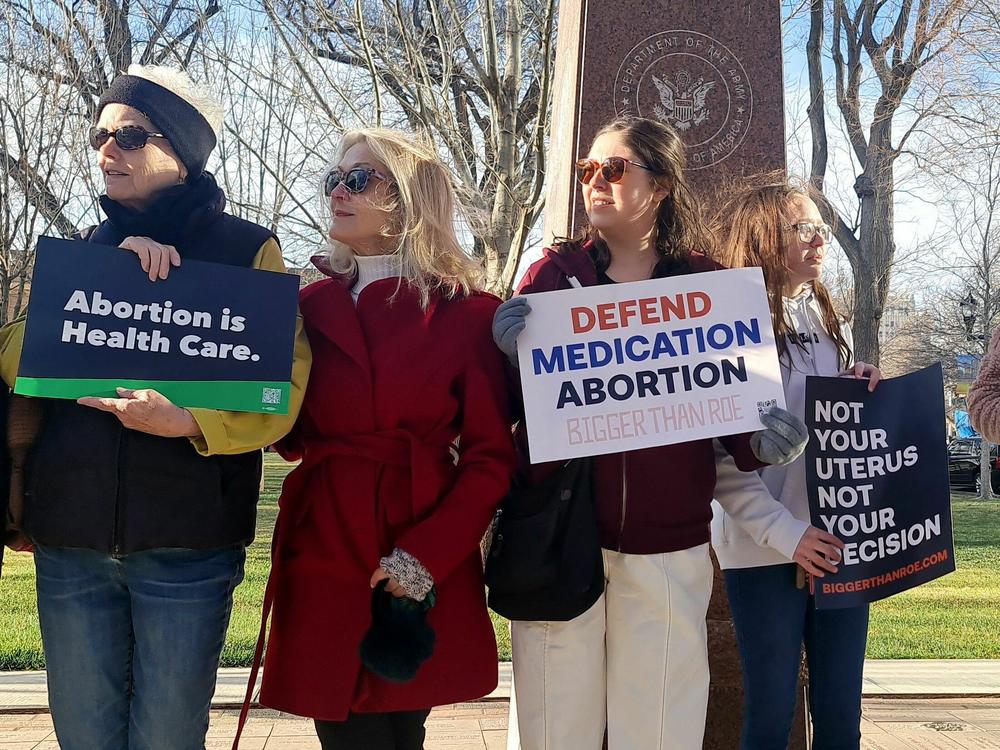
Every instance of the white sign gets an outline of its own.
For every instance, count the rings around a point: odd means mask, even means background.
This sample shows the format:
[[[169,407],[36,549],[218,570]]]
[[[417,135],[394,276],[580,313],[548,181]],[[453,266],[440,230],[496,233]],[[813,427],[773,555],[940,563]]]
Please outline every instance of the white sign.
[[[774,405],[785,405],[769,309],[761,269],[747,268],[694,274],[644,281],[532,294],[526,327],[518,338],[518,355],[531,459],[534,463],[637,449],[759,430],[762,426],[758,416]]]

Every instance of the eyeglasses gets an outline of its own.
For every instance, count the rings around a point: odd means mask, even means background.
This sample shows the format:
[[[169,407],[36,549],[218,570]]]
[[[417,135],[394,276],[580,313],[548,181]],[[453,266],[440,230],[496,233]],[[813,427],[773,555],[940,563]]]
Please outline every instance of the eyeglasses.
[[[650,170],[650,167],[619,156],[611,156],[601,162],[591,159],[581,159],[576,162],[575,167],[577,179],[583,184],[589,183],[598,169],[608,183],[616,183],[621,181],[626,171],[626,165],[630,164],[641,169]]]
[[[101,127],[91,127],[89,133],[89,140],[91,148],[98,151],[110,138],[114,138],[117,146],[123,150],[135,150],[143,148],[146,144],[149,138],[167,138],[163,134],[150,132],[139,126],[133,125],[126,125],[113,130]]]
[[[330,197],[334,190],[342,183],[348,192],[355,194],[359,194],[365,191],[372,176],[387,182],[389,178],[373,168],[366,168],[358,167],[345,171],[338,169],[331,170],[323,180],[323,192],[326,197]]]
[[[807,243],[811,242],[818,233],[825,243],[831,242],[833,238],[833,231],[831,227],[825,223],[817,224],[810,222],[801,222],[784,227],[790,230],[795,230],[800,241]]]

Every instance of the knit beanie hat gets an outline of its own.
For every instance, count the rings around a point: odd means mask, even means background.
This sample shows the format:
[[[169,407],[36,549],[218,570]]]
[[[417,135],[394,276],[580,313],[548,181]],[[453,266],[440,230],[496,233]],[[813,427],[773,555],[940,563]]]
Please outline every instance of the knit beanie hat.
[[[184,84],[191,86],[190,80],[181,72],[169,69],[131,65],[127,73],[117,76],[98,101],[97,117],[108,103],[120,103],[134,108],[147,117],[164,136],[187,169],[187,182],[193,182],[204,172],[208,157],[217,143],[217,131],[222,119],[203,104],[193,101],[189,91],[183,89]],[[150,73],[165,72],[166,76],[156,76],[160,82],[152,81]]]

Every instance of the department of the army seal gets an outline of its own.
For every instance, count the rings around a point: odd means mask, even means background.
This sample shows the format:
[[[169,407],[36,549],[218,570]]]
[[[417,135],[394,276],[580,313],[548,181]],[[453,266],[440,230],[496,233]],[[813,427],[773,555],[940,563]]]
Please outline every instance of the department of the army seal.
[[[740,60],[722,43],[705,34],[689,30],[678,29],[659,32],[638,43],[625,57],[616,75],[614,108],[617,114],[642,116],[667,122],[678,130],[688,149],[689,169],[702,169],[723,161],[739,148],[748,131],[753,109],[752,85]]]

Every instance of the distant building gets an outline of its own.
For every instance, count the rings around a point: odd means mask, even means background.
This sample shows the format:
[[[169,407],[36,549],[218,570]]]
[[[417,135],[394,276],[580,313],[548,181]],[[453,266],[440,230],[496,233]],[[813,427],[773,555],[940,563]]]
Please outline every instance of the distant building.
[[[900,333],[907,322],[915,314],[915,305],[913,295],[890,295],[884,310],[879,335],[879,344],[883,347]]]
[[[326,278],[324,274],[311,264],[303,267],[295,267],[289,266],[287,269],[289,273],[300,276],[300,288],[319,280]]]
[[[11,280],[8,297],[5,321],[10,321],[26,312],[31,283],[30,278],[27,278],[22,281],[16,280]]]

